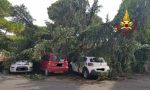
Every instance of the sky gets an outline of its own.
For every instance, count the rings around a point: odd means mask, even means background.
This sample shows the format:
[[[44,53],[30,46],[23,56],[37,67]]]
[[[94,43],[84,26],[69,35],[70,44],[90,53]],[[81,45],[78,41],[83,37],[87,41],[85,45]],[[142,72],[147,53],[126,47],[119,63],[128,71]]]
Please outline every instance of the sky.
[[[57,1],[58,0],[7,0],[13,5],[17,5],[24,4],[27,8],[29,11],[31,15],[35,20],[33,23],[36,25],[43,26],[45,26],[45,21],[50,21],[48,17],[47,10],[48,7],[53,3]],[[122,0],[99,0],[99,5],[100,5],[104,6],[101,8],[99,14],[98,12],[98,17],[99,15],[102,19],[104,23],[105,21],[105,19],[107,14],[109,15],[109,19],[112,20],[113,20],[114,16],[116,15]],[[89,0],[90,4],[94,1],[93,0]]]

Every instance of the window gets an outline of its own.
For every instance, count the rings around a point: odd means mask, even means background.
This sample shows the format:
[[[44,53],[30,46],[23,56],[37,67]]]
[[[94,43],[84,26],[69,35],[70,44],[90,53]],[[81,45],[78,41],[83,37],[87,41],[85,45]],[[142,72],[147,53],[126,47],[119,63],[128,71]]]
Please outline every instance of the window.
[[[62,56],[59,56],[57,57],[58,61],[64,61],[66,59]]]
[[[53,55],[52,58],[53,61],[57,61],[57,56]]]
[[[98,62],[102,63],[105,62],[103,58],[92,58],[91,57],[90,62]]]

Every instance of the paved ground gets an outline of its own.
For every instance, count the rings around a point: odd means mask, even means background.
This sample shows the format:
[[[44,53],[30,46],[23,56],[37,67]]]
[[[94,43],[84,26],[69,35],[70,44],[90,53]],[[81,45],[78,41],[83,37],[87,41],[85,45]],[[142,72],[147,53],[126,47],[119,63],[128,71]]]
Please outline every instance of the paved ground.
[[[0,90],[150,90],[150,76],[148,75],[139,75],[131,79],[115,81],[105,81],[89,80],[85,80],[83,79],[79,76],[71,77],[73,76],[67,76],[67,77],[63,75],[56,75],[50,76],[45,80],[38,81],[34,81],[28,80],[23,77],[19,75],[4,75],[0,74]]]

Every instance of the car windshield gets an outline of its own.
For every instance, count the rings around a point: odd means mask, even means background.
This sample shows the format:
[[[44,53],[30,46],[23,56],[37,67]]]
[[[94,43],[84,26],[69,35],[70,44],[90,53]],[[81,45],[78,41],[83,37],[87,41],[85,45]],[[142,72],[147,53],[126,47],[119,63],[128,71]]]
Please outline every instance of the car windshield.
[[[98,62],[103,63],[104,61],[104,59],[102,58],[92,58],[91,57],[90,62]]]

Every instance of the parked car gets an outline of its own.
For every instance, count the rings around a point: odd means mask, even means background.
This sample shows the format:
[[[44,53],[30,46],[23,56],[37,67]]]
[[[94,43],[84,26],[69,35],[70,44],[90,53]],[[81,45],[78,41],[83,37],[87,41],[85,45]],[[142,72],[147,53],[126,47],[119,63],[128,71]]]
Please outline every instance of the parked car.
[[[83,77],[87,79],[94,76],[98,76],[100,74],[104,73],[108,73],[108,72],[110,69],[106,62],[105,62],[104,58],[100,57],[101,58],[91,57],[85,57],[81,58],[81,60],[77,60],[73,62],[70,63],[70,69],[73,71],[83,74]]]
[[[45,75],[48,76],[50,72],[51,73],[64,73],[68,71],[68,62],[67,58],[61,57],[62,56],[57,56],[51,53],[47,55],[45,55],[42,57],[42,61],[40,63],[40,68],[43,72],[44,70]]]
[[[16,62],[11,64],[10,67],[10,72],[31,72],[33,67],[33,63],[26,60],[18,60],[20,61],[16,61]]]

